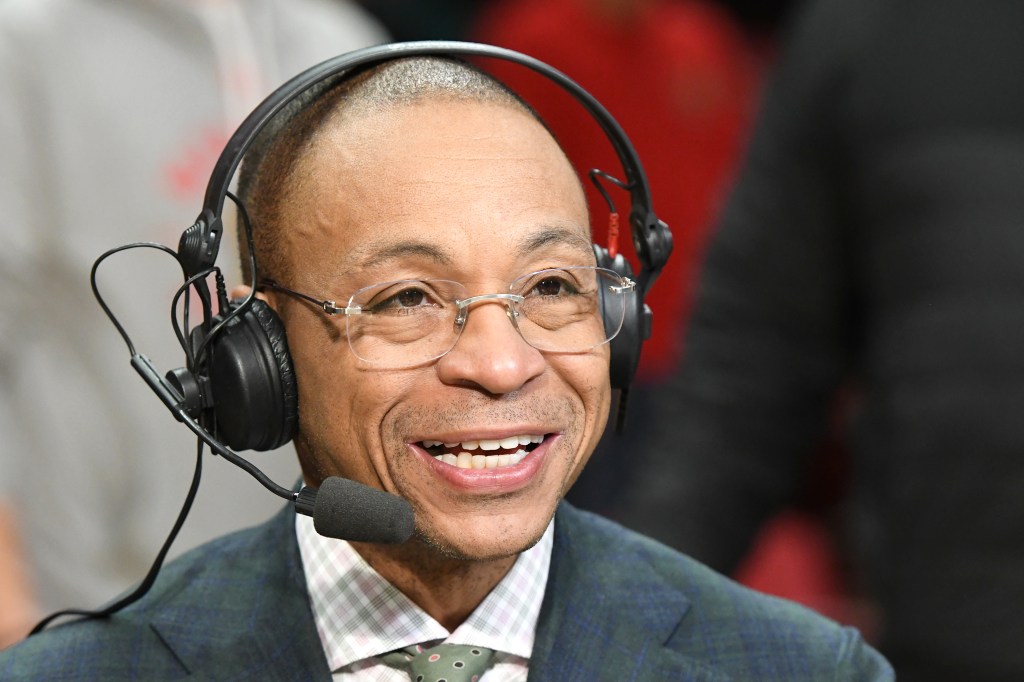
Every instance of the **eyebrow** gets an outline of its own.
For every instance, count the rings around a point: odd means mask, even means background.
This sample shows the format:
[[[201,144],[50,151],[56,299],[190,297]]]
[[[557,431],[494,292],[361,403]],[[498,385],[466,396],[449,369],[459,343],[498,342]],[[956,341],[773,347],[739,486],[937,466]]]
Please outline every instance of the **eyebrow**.
[[[547,246],[562,244],[587,253],[591,253],[592,245],[590,240],[580,234],[578,230],[559,227],[548,227],[539,232],[531,234],[519,241],[518,250],[519,255],[528,255]]]
[[[443,265],[450,265],[451,259],[446,253],[434,245],[427,242],[417,241],[405,241],[381,246],[370,243],[362,250],[367,254],[357,262],[358,266],[368,268],[377,266],[403,257],[414,256],[424,257]]]

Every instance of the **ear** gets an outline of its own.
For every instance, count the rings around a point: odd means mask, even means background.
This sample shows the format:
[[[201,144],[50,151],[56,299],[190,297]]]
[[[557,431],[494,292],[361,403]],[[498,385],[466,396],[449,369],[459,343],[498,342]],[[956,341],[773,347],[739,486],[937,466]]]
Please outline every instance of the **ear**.
[[[252,289],[246,285],[237,285],[229,291],[231,300],[242,299],[248,296]],[[258,300],[269,301],[264,292],[257,292],[256,297]]]

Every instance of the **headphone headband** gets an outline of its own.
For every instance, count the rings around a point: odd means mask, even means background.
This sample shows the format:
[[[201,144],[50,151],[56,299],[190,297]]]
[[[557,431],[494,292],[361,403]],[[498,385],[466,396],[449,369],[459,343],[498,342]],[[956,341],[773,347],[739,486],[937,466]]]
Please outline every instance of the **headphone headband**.
[[[613,146],[626,176],[626,186],[631,198],[629,221],[633,241],[641,266],[637,279],[641,295],[645,294],[665,264],[672,249],[671,233],[653,212],[649,186],[640,161],[631,143],[618,123],[596,99],[563,73],[536,59],[509,49],[482,44],[451,41],[421,41],[373,46],[335,57],[310,68],[289,80],[270,95],[246,118],[228,141],[215,166],[207,186],[202,212],[193,226],[183,234],[181,253],[195,254],[183,266],[194,274],[212,266],[216,259],[222,231],[222,212],[232,178],[245,153],[260,133],[285,106],[311,87],[333,76],[358,68],[405,57],[422,56],[477,56],[501,59],[519,64],[540,74],[558,85],[580,103],[598,123]]]
[[[636,370],[643,342],[650,336],[652,313],[642,300],[672,252],[672,237],[668,227],[653,214],[649,185],[636,152],[618,123],[597,100],[561,72],[537,60],[511,50],[479,44],[435,41],[384,45],[356,51],[326,61],[295,76],[267,97],[235,131],[219,158],[208,183],[203,210],[196,222],[183,232],[177,254],[187,280],[204,302],[204,323],[189,338],[204,354],[187,368],[172,372],[177,387],[166,391],[192,397],[181,400],[188,414],[201,415],[232,449],[272,450],[291,439],[298,423],[297,380],[287,347],[286,330],[273,310],[251,295],[243,302],[229,302],[222,280],[218,280],[219,315],[211,318],[210,292],[205,278],[214,268],[223,228],[222,213],[232,177],[245,154],[260,134],[285,107],[317,84],[359,68],[401,58],[420,56],[476,56],[501,59],[529,68],[559,86],[581,104],[598,123],[615,150],[625,174],[625,182],[613,181],[628,191],[631,203],[629,222],[632,239],[641,267],[634,279],[632,266],[624,257],[594,243],[595,262],[637,282],[637,288],[623,298],[620,329],[610,345],[609,380],[611,387],[620,391],[618,424],[622,422],[629,387]],[[605,312],[606,297],[600,296],[601,320],[611,319]]]

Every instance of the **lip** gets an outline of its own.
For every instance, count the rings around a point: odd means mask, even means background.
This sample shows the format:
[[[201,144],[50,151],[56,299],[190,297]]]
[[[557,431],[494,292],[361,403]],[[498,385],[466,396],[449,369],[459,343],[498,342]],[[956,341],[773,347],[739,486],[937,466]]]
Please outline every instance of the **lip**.
[[[507,493],[516,491],[528,485],[536,476],[545,462],[548,451],[562,436],[558,433],[539,431],[546,434],[544,441],[535,448],[517,465],[493,469],[462,469],[440,462],[418,445],[419,441],[408,443],[408,447],[419,457],[428,468],[452,487],[466,492],[477,493]],[[475,435],[473,438],[459,437],[458,442],[478,439]],[[539,433],[535,429],[515,433]],[[483,435],[478,438],[493,438],[502,436]],[[509,435],[509,431],[504,431],[504,435]],[[456,442],[454,439],[446,442]]]

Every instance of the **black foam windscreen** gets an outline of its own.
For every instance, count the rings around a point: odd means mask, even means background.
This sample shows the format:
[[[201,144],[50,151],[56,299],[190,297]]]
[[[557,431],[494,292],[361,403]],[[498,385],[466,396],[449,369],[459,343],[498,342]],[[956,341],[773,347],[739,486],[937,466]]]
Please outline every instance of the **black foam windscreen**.
[[[414,528],[414,515],[410,504],[404,499],[350,480],[337,477],[329,477],[323,481],[317,493],[313,513],[314,526],[318,534],[326,537],[341,538],[352,541],[391,544],[402,544],[412,535]]]

